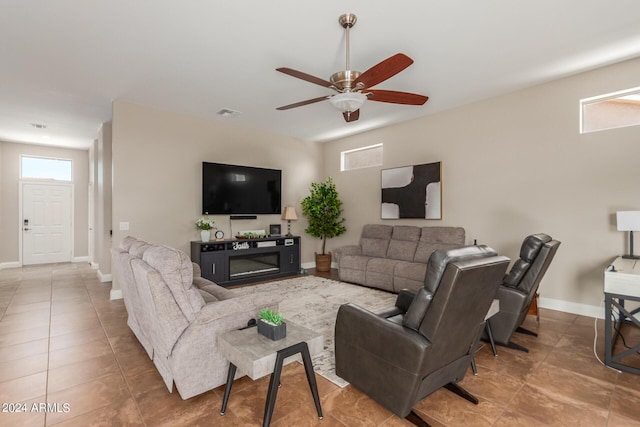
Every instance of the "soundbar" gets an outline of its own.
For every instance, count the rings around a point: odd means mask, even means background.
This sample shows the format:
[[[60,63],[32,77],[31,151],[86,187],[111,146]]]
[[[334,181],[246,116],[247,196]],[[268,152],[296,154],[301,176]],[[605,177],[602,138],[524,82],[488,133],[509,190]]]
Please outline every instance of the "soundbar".
[[[232,220],[253,220],[257,219],[257,215],[231,215],[230,218]]]

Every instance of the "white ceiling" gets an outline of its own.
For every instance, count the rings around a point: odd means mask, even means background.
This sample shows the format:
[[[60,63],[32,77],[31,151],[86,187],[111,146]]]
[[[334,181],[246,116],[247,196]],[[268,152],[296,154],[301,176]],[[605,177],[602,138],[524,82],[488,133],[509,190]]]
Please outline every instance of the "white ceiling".
[[[509,0],[408,0],[400,1],[326,0],[313,2],[296,0],[191,1],[165,0],[0,0],[0,140],[85,148],[93,141],[101,124],[111,120],[111,102],[118,97],[149,106],[284,134],[307,140],[324,141],[440,111],[640,55],[640,1],[634,0]],[[276,107],[328,94],[330,90],[274,71],[278,67],[290,67],[325,79],[345,66],[345,36],[336,19],[344,12],[355,13],[359,20],[351,32],[351,67],[362,72],[399,51],[414,59],[415,64],[375,88],[413,92],[428,95],[431,99],[421,107],[368,102],[362,107],[359,122],[345,123],[340,113],[327,101],[286,111],[276,111]],[[244,114],[224,119],[215,113],[224,108],[240,111]],[[47,124],[47,129],[35,129],[30,123]]]

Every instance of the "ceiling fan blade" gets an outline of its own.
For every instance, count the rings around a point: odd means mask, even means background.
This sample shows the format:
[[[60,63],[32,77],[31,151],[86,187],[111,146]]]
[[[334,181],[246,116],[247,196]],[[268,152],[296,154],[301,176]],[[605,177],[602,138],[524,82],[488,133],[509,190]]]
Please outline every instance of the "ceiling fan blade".
[[[413,63],[412,59],[402,53],[398,53],[382,61],[361,74],[353,83],[353,87],[359,83],[363,83],[365,88],[372,87],[392,77],[405,69]]]
[[[331,96],[330,95],[324,96],[316,98],[310,99],[287,105],[276,108],[278,110],[286,110],[298,107],[315,103],[328,99]]]
[[[289,68],[282,67],[276,69],[276,70],[288,75],[319,85],[325,87],[331,87],[334,85],[328,81],[311,75],[306,73]]]
[[[398,104],[413,105],[422,105],[426,103],[429,98],[428,96],[405,92],[384,90],[368,90],[366,94],[372,94],[368,96],[369,101],[374,101]]]
[[[351,122],[355,121],[359,119],[359,110],[355,110],[357,111],[349,112],[343,112],[343,116],[346,122]]]

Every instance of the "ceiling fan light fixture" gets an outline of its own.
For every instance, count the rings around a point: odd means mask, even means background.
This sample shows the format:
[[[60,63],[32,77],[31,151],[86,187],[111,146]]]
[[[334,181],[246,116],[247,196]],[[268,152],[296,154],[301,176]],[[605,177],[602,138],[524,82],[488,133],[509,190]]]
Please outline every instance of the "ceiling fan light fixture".
[[[364,103],[367,99],[367,96],[359,92],[342,92],[344,93],[339,93],[329,98],[330,103],[339,110],[343,112],[353,112],[359,110]]]

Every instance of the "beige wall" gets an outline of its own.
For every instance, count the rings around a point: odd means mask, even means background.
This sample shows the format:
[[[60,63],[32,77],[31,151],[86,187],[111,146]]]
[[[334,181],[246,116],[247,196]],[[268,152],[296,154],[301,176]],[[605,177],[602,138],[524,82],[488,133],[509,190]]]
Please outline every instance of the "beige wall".
[[[616,210],[640,210],[640,127],[618,129],[583,135],[579,135],[579,99],[638,86],[640,60],[634,60],[394,126],[324,144],[324,176],[332,176],[343,200],[348,234],[332,240],[331,247],[357,242],[362,225],[368,223],[463,226],[467,231],[467,241],[490,245],[511,258],[517,257],[522,238],[530,233],[544,232],[561,241],[562,245],[541,287],[542,306],[601,316],[600,302],[603,298],[603,271],[613,257],[627,251],[627,235],[616,231],[615,214]],[[380,168],[443,161],[443,220],[380,220]],[[384,167],[340,172],[340,151],[384,142]],[[366,117],[366,105],[361,114]]]
[[[113,227],[112,220],[112,127],[110,123],[104,123],[99,130],[96,144],[95,169],[95,204],[97,215],[94,216],[95,222],[95,245],[94,247],[98,270],[98,276],[102,282],[111,281],[111,258],[110,249],[112,241],[111,232]]]
[[[88,260],[88,166],[89,162],[87,150],[66,149],[27,144],[20,144],[0,141],[0,191],[2,197],[0,219],[0,235],[2,243],[0,247],[0,265],[18,266],[21,258],[19,252],[19,189],[20,155],[24,154],[38,156],[71,159],[73,163],[74,202],[73,211],[74,220],[72,256],[74,260]]]
[[[201,162],[206,161],[281,169],[283,173],[283,186],[282,205],[295,205],[299,218],[301,214],[299,202],[306,196],[310,183],[321,178],[322,164],[322,146],[281,135],[271,134],[234,126],[232,120],[214,118],[206,119],[148,108],[117,99],[113,105],[112,153],[113,157],[113,244],[117,245],[127,234],[156,243],[166,244],[190,253],[190,241],[200,239],[194,223],[201,215]],[[286,225],[278,215],[260,215],[256,221],[233,221],[233,233],[243,229],[268,229],[269,224],[278,223]],[[305,221],[301,220],[292,224],[292,233],[303,235],[302,262],[312,262],[316,242],[304,235]],[[213,216],[217,227],[223,230],[227,237],[231,235],[229,216]],[[128,222],[130,229],[126,231],[119,230],[120,222]],[[119,289],[118,283],[113,284],[114,289]]]

